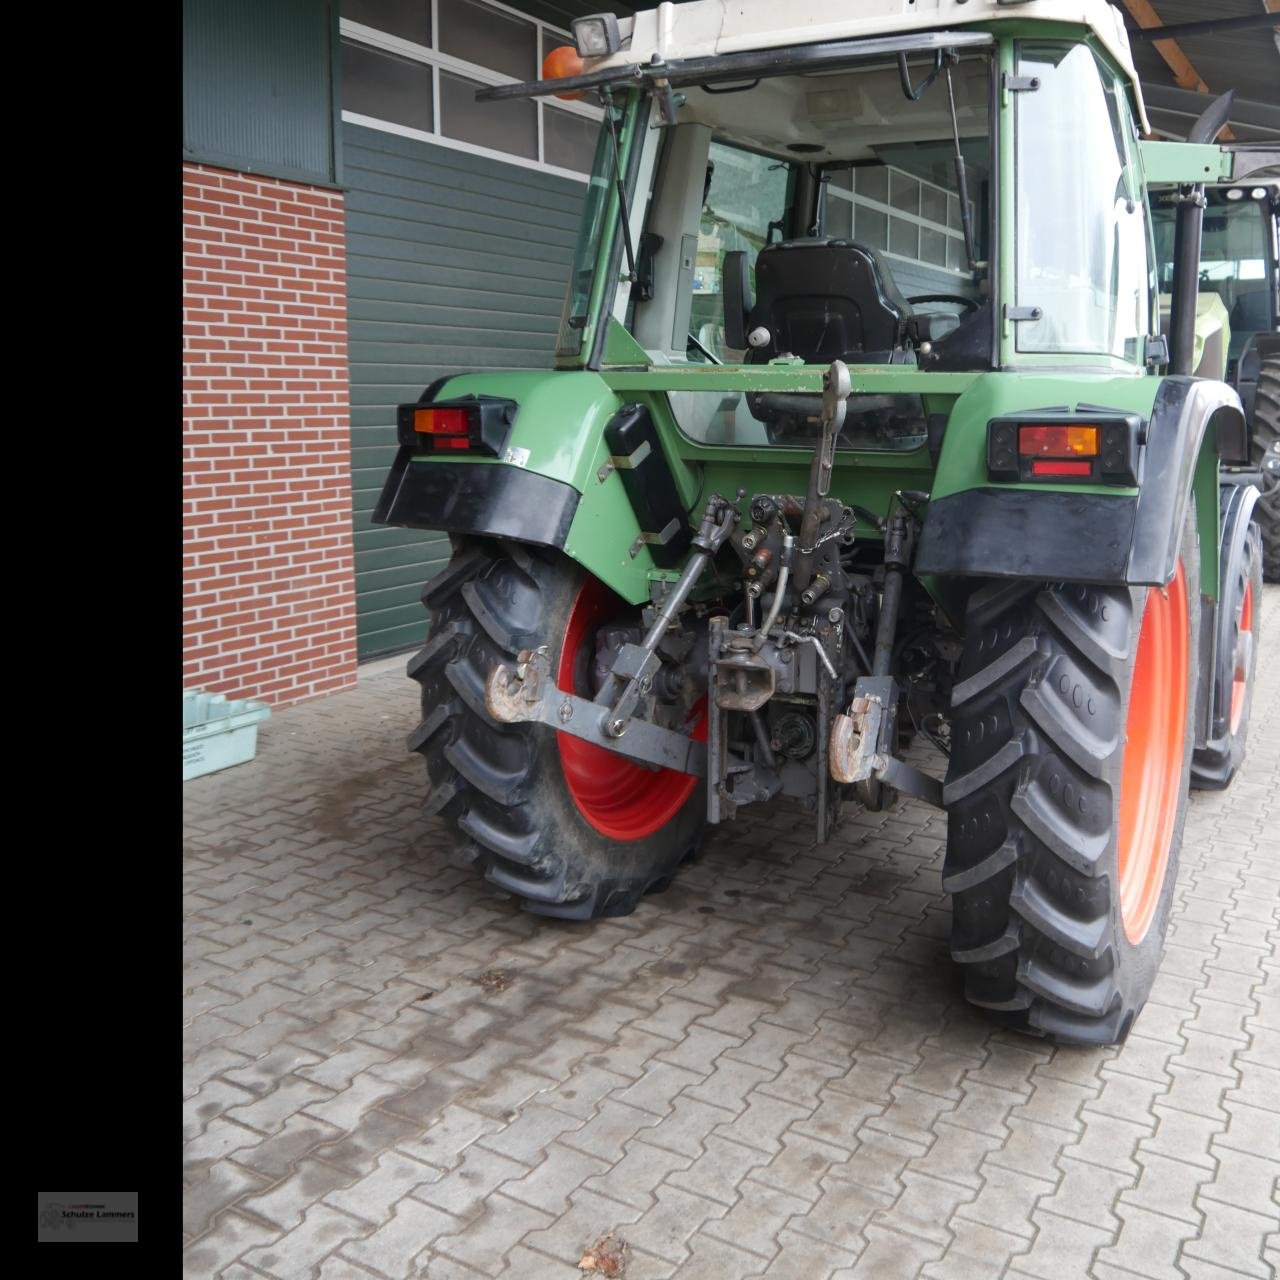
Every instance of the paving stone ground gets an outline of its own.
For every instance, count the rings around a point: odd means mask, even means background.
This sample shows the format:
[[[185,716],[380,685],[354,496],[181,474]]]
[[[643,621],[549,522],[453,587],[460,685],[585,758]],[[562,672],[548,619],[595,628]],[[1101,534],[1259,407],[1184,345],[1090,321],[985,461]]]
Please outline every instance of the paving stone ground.
[[[995,1028],[964,1003],[946,952],[950,906],[940,887],[944,817],[915,803],[849,817],[833,842],[815,849],[799,808],[779,803],[717,833],[704,858],[630,917],[582,926],[535,918],[449,862],[446,829],[420,814],[425,775],[403,744],[416,719],[415,688],[395,667],[364,675],[358,689],[276,714],[261,731],[258,760],[185,786],[184,1262],[189,1277],[579,1278],[582,1252],[610,1231],[630,1244],[626,1280],[975,1278],[1265,1280],[1280,1271],[1280,666],[1280,592],[1271,586],[1248,761],[1229,793],[1193,796],[1165,960],[1150,1001],[1123,1049],[1060,1049]]]

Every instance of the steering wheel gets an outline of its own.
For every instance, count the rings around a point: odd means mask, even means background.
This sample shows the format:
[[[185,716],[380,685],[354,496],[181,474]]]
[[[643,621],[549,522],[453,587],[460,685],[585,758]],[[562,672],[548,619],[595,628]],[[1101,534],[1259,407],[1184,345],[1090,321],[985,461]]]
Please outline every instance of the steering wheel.
[[[907,301],[913,305],[923,303],[953,303],[971,313],[977,311],[981,304],[976,300],[958,295],[943,294],[908,296]]]

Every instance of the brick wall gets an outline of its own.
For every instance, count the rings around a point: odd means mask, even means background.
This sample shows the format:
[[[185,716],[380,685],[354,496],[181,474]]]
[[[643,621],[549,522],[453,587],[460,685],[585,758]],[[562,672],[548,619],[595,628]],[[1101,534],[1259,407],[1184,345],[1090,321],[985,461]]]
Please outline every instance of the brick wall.
[[[356,643],[352,526],[343,196],[334,191],[196,165],[184,165],[184,687],[262,698],[276,707],[349,685],[355,681]]]

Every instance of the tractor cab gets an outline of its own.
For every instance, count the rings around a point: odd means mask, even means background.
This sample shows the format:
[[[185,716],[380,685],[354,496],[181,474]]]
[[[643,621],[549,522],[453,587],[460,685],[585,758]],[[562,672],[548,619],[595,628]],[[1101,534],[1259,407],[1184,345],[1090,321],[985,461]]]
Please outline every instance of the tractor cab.
[[[690,87],[682,95],[647,189],[638,192],[637,281],[619,292],[613,316],[653,365],[825,366],[838,359],[853,365],[962,368],[990,367],[993,329],[988,293],[991,204],[990,49],[910,57],[887,54],[835,71]],[[681,431],[704,444],[811,445],[818,425],[818,396],[755,389],[738,393],[676,393],[670,401]],[[925,414],[918,394],[863,395],[852,403],[837,447],[917,449],[925,439]]]
[[[1280,176],[1255,175],[1250,182],[1207,186],[1200,256],[1199,293],[1217,297],[1230,335],[1225,345],[1226,381],[1235,383],[1241,354],[1253,335],[1280,332]],[[1153,193],[1152,209],[1162,302],[1166,306],[1173,279],[1175,203],[1174,193]],[[1209,309],[1218,310],[1209,299]]]

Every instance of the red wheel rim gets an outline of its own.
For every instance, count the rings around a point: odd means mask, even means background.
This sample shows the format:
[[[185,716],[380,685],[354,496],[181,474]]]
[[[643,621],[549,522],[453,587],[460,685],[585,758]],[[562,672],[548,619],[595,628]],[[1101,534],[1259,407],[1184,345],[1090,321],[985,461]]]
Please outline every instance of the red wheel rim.
[[[1247,668],[1253,627],[1253,612],[1252,583],[1246,579],[1239,615],[1230,711],[1230,732],[1234,735],[1238,730],[1243,714],[1248,678]]]
[[[1147,934],[1163,887],[1180,795],[1187,712],[1188,663],[1188,601],[1184,567],[1179,560],[1174,578],[1165,590],[1148,590],[1139,637],[1130,695],[1120,793],[1118,858],[1121,915],[1127,938],[1136,945]]]
[[[697,777],[667,769],[651,769],[566,733],[557,734],[563,773],[571,796],[585,820],[601,834],[619,841],[636,841],[653,834],[673,819],[697,787]],[[584,647],[593,653],[596,627],[623,612],[625,604],[600,581],[588,577],[572,606],[557,669],[557,687],[566,692],[584,692],[574,688],[575,665]],[[691,736],[699,742],[707,739],[705,698],[693,708],[696,719]]]

